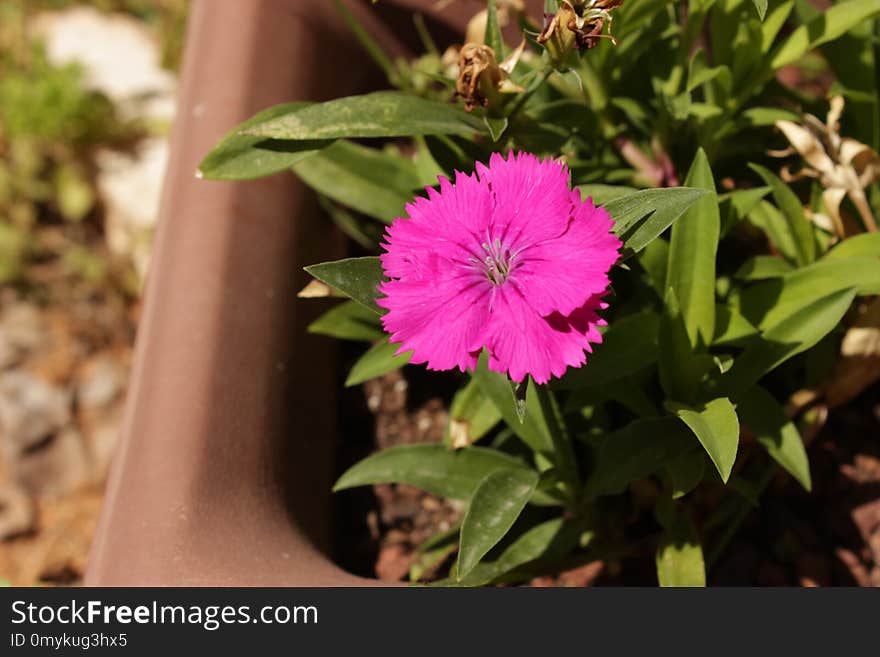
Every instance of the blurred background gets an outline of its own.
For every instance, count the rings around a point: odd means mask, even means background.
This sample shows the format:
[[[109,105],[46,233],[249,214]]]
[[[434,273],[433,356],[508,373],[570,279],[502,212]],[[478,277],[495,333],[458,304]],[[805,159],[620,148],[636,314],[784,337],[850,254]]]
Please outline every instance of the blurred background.
[[[118,435],[144,276],[148,263],[175,105],[177,75],[187,15],[187,0],[1,0],[0,5],[0,585],[76,584],[81,581],[112,451]]]

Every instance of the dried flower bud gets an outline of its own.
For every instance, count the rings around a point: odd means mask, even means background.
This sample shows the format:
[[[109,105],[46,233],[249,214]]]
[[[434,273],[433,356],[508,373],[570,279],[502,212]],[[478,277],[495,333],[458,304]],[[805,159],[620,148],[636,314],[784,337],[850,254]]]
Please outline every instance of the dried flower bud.
[[[558,69],[569,69],[571,55],[575,51],[586,50],[595,47],[601,38],[610,38],[614,42],[613,36],[604,33],[605,26],[611,23],[610,11],[622,5],[623,0],[561,0],[558,10],[555,14],[545,14],[543,29],[537,39],[538,43],[543,44],[554,67]]]
[[[462,47],[459,57],[459,74],[456,83],[456,93],[464,99],[466,112],[478,107],[487,107],[500,108],[504,102],[503,94],[520,93],[523,89],[512,83],[508,77],[523,51],[524,41],[503,63],[498,63],[493,49],[483,44],[469,43]]]

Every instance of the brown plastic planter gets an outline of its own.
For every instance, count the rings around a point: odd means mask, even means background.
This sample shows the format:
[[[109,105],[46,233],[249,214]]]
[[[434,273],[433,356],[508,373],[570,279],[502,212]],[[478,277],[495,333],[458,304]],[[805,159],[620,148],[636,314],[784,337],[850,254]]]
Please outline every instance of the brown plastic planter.
[[[339,241],[320,218],[309,192],[288,173],[245,184],[199,181],[193,176],[200,160],[229,128],[270,105],[291,100],[318,100],[367,91],[381,81],[328,0],[195,0],[190,22],[176,123],[124,425],[86,578],[88,585],[359,585],[375,583],[346,574],[326,557],[331,527],[330,494],[336,417],[332,344],[304,332],[314,308],[296,301],[295,291],[306,282],[301,267],[338,254]],[[372,10],[357,1],[349,3],[391,52],[403,52],[415,42],[410,15],[415,8],[459,31],[484,0],[459,0],[439,15],[433,9],[435,0],[385,0]]]

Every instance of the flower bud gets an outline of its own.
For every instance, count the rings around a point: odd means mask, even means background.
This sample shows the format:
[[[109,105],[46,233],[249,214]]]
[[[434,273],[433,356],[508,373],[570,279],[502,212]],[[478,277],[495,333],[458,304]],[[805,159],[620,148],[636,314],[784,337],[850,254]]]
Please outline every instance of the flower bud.
[[[478,107],[492,108],[493,111],[501,108],[506,100],[503,94],[520,93],[525,90],[509,81],[508,77],[523,50],[524,43],[502,63],[498,63],[493,49],[485,45],[476,43],[468,43],[462,47],[459,57],[459,74],[456,83],[456,93],[464,99],[466,112]]]
[[[624,0],[561,0],[556,14],[545,14],[543,30],[536,40],[543,44],[554,67],[560,70],[569,69],[573,52],[594,48],[598,43],[600,38],[614,38],[603,33],[606,23],[610,26],[611,20],[610,11],[620,6]]]

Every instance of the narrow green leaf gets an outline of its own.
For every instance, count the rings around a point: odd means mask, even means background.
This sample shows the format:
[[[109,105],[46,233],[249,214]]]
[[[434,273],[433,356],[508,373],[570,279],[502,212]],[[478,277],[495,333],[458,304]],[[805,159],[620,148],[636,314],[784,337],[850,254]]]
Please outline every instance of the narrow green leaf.
[[[769,256],[764,255],[753,257],[744,263],[737,271],[734,276],[741,280],[750,281],[781,277],[795,270],[790,263],[784,260],[775,256]]]
[[[685,452],[667,464],[666,471],[670,479],[672,499],[679,499],[694,489],[703,479],[705,467],[705,459],[704,452],[697,448]]]
[[[696,398],[701,379],[712,369],[713,363],[712,357],[705,353],[694,353],[674,290],[668,287],[658,335],[659,348],[658,361],[661,386],[668,399],[684,402],[692,401]]]
[[[846,288],[823,297],[799,309],[766,330],[762,336],[754,338],[736,359],[732,368],[722,376],[720,387],[728,394],[736,397],[755,384],[762,376],[790,358],[809,349],[837,326],[854,299],[856,292],[855,288]]]
[[[470,500],[462,522],[459,556],[456,576],[459,581],[473,569],[491,548],[505,536],[521,513],[536,488],[539,478],[534,471],[518,468],[498,470],[486,476],[478,486]]]
[[[824,259],[828,259],[858,257],[880,257],[880,232],[875,233],[864,233],[847,238],[836,245],[824,256]]]
[[[615,222],[613,232],[623,241],[625,252],[630,255],[639,251],[671,225],[690,207],[700,198],[708,193],[704,190],[681,187],[677,188],[643,190],[627,196],[611,200],[604,206]]]
[[[228,133],[200,163],[197,175],[206,179],[221,180],[247,180],[267,176],[287,169],[296,163],[311,156],[332,143],[332,140],[310,140],[294,143],[241,134],[250,127],[306,107],[310,103],[289,103],[272,107],[257,114]]]
[[[790,223],[782,212],[775,206],[767,201],[762,200],[752,208],[748,215],[748,219],[750,223],[764,231],[769,240],[784,257],[793,263],[799,263],[801,258],[797,244],[797,239],[792,232]]]
[[[760,386],[752,386],[737,397],[738,410],[743,422],[773,459],[795,478],[807,491],[811,491],[811,479],[808,459],[803,441],[794,423],[789,420],[783,408],[770,393]]]
[[[404,366],[408,363],[412,352],[405,352],[399,355],[395,354],[400,348],[400,344],[392,343],[385,339],[372,347],[362,356],[357,360],[349,373],[345,383],[345,387],[350,387],[378,377]]]
[[[450,105],[392,91],[381,91],[364,95],[341,98],[290,111],[267,121],[250,126],[243,133],[250,135],[291,140],[385,137],[399,137],[425,135],[452,135],[471,136],[485,131],[480,119]]]
[[[378,257],[361,257],[316,264],[304,268],[306,272],[376,313],[382,315],[385,311],[374,302],[379,295],[377,287],[382,281],[384,276],[381,263]]]
[[[373,342],[383,337],[384,332],[376,314],[362,305],[352,301],[347,301],[332,308],[323,314],[308,327],[309,332],[333,337],[341,339]]]
[[[504,58],[504,47],[503,38],[498,20],[496,0],[487,0],[487,16],[484,43],[494,51],[496,58],[500,63]]]
[[[476,442],[497,424],[502,416],[493,402],[487,397],[473,377],[454,395],[449,412],[449,422],[446,432],[446,441],[456,448]]]
[[[697,200],[672,226],[666,282],[666,286],[674,290],[691,345],[695,349],[706,346],[711,342],[714,331],[715,307],[715,264],[720,232],[720,217],[713,176],[705,152],[700,148],[691,166],[685,182],[686,187],[705,189],[708,193]]]
[[[763,187],[753,189],[733,191],[719,196],[719,206],[721,217],[721,236],[726,235],[732,227],[748,215],[752,210],[770,191],[770,187]]]
[[[346,141],[338,141],[306,160],[293,166],[293,171],[307,184],[320,193],[359,212],[389,223],[404,213],[405,205],[411,201],[421,182],[414,163],[400,155],[366,147]]]
[[[593,353],[588,356],[587,364],[579,368],[569,368],[563,377],[550,383],[551,389],[565,390],[589,386],[602,386],[626,377],[646,367],[657,360],[658,346],[657,339],[660,321],[659,315],[651,311],[645,311],[626,316],[613,322],[603,335],[603,343],[593,346]]]
[[[735,344],[745,339],[758,335],[758,329],[741,314],[738,308],[718,303],[716,307],[716,333],[713,340],[713,345]]]
[[[534,396],[534,402],[531,406],[535,408],[540,415],[539,422],[551,439],[553,447],[552,457],[557,471],[563,482],[568,485],[570,493],[573,497],[580,488],[579,469],[567,428],[553,393],[545,386],[536,384],[530,380],[527,392],[527,405],[529,401],[528,396]]]
[[[672,417],[636,420],[622,429],[604,436],[597,446],[593,471],[586,481],[585,490],[589,496],[616,494],[624,490],[630,482],[645,477],[662,468],[693,446],[693,436],[684,424]]]
[[[520,468],[530,472],[521,461],[496,450],[477,447],[470,447],[459,450],[450,450],[439,444],[417,444],[396,446],[373,455],[352,466],[340,477],[334,486],[334,492],[364,485],[395,483],[404,483],[445,498],[463,500],[471,498],[480,483],[493,471]]]
[[[483,586],[522,566],[545,556],[550,552],[555,552],[556,544],[566,537],[565,524],[563,518],[556,518],[539,524],[531,528],[519,536],[494,560],[479,562],[459,583],[463,586]]]
[[[493,142],[497,142],[501,139],[508,127],[509,122],[507,117],[489,117],[487,116],[483,118]]]
[[[552,441],[541,421],[540,416],[527,411],[521,419],[517,410],[517,402],[510,382],[506,375],[488,370],[487,364],[488,358],[485,350],[481,355],[473,375],[484,394],[492,401],[506,423],[515,434],[534,450],[538,452],[549,452],[552,447]]]
[[[779,208],[784,214],[789,224],[794,239],[797,256],[797,262],[802,265],[809,264],[815,260],[816,252],[816,244],[812,226],[805,214],[804,209],[800,201],[791,189],[776,175],[764,167],[754,164],[749,164],[750,168],[760,175],[771,189],[775,200]]]
[[[739,441],[739,424],[734,406],[728,398],[716,398],[700,408],[692,408],[680,405],[670,405],[671,409],[692,431],[703,446],[721,476],[722,481],[727,482],[736,457]]]
[[[767,11],[768,5],[768,0],[752,0],[759,17],[759,19],[763,22]]]
[[[765,331],[802,308],[834,292],[855,286],[857,295],[880,294],[880,259],[859,257],[824,259],[809,266],[797,269],[780,278],[763,281],[744,290],[739,300],[739,311],[752,323]]]
[[[772,70],[777,70],[800,59],[810,50],[824,43],[831,41],[880,12],[880,0],[850,0],[834,5],[794,31],[785,42],[773,55],[769,65]]]
[[[702,587],[706,585],[705,565],[702,548],[698,535],[689,514],[679,510],[665,528],[656,555],[656,566],[659,585],[663,587]]]

